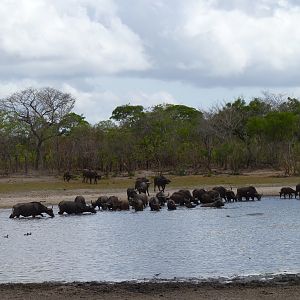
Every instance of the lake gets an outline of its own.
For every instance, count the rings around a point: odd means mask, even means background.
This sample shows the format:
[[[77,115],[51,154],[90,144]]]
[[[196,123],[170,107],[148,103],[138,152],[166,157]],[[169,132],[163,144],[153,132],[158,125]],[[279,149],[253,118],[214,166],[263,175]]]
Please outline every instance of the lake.
[[[277,197],[265,197],[262,201],[229,203],[222,209],[203,208],[199,206],[193,209],[180,208],[175,211],[168,211],[165,207],[159,212],[151,212],[149,208],[142,212],[127,211],[123,212],[99,212],[93,215],[69,216],[57,216],[58,208],[54,206],[55,218],[30,218],[8,219],[12,209],[0,209],[0,283],[15,282],[33,282],[56,281],[70,282],[75,281],[103,281],[146,280],[155,278],[166,279],[188,279],[192,278],[203,279],[224,277],[229,278],[240,276],[291,273],[300,273],[300,200],[281,200]],[[31,235],[23,235],[30,231]],[[7,233],[9,238],[3,238]]]

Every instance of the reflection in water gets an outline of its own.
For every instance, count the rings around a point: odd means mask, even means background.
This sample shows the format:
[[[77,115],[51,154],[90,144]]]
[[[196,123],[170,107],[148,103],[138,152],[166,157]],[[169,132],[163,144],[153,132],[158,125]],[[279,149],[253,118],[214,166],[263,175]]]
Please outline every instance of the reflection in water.
[[[87,281],[117,281],[157,277],[171,279],[175,277],[188,278],[206,278],[223,276],[227,277],[251,274],[280,273],[289,272],[297,274],[300,270],[300,200],[283,201],[276,199],[266,199],[259,202],[235,203],[228,204],[225,209],[212,209],[199,207],[192,209],[181,208],[175,211],[168,211],[164,209],[159,212],[146,211],[137,213],[131,211],[125,212],[100,212],[94,215],[70,216],[58,216],[55,208],[56,218],[10,220],[8,217],[11,210],[0,210],[0,282]]]

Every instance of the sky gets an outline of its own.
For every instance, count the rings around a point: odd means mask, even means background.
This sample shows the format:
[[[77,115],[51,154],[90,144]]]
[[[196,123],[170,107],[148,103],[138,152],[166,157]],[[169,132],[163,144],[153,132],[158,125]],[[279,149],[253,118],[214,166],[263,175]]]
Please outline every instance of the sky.
[[[300,1],[295,0],[133,0],[0,0],[0,97],[5,97],[17,91],[31,87],[41,87],[50,86],[72,94],[76,100],[74,111],[85,116],[91,124],[108,119],[116,106],[127,104],[149,106],[166,103],[182,104],[205,110],[240,97],[250,100],[254,97],[262,95],[262,91],[287,94],[294,97],[300,97]]]

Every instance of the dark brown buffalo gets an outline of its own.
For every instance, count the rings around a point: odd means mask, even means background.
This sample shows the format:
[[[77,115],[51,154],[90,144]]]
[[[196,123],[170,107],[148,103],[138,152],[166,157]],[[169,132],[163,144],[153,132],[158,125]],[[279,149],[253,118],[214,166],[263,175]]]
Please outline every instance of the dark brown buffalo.
[[[164,193],[166,185],[170,183],[171,181],[164,176],[162,175],[154,177],[154,193],[156,189],[157,186],[159,190],[160,191],[162,190]]]
[[[74,200],[74,202],[78,204],[79,205],[80,205],[84,208],[86,206],[86,202],[84,197],[82,196],[76,196]]]
[[[219,194],[222,200],[223,198],[225,202],[226,200],[226,188],[222,186],[217,186],[211,189],[214,190],[218,191]]]
[[[297,196],[298,194],[300,198],[300,184],[298,184],[297,183],[296,188]]]
[[[194,189],[192,193],[193,197],[198,200],[200,201],[203,194],[207,193],[205,192],[208,192],[203,189]]]
[[[226,194],[225,192],[226,197],[226,201],[229,202],[234,201],[232,202],[237,201],[237,199],[234,192],[231,190],[226,190]]]
[[[93,180],[94,184],[97,184],[97,180],[99,180],[101,179],[101,175],[100,175],[94,170],[88,169],[84,169],[82,172],[83,177],[83,181],[81,182],[86,183],[88,183],[88,181],[91,185]]]
[[[289,187],[282,187],[279,193],[280,197],[280,199],[282,195],[285,199],[287,194],[289,198],[293,198],[293,194],[294,195],[296,199],[297,194],[297,191]]]
[[[139,177],[138,179],[137,177],[135,184],[135,188],[140,194],[143,193],[147,194],[149,197],[149,189],[150,183],[149,179],[148,179],[145,177]]]
[[[140,199],[138,198],[140,197],[135,197],[131,202],[131,204],[134,210],[137,211],[143,211],[144,207],[143,201]],[[139,196],[138,194],[137,196]]]
[[[188,198],[185,193],[179,192],[174,192],[170,197],[170,199],[174,201],[176,205],[184,206],[187,202],[191,202],[190,201]]]
[[[149,200],[149,206],[152,212],[153,211],[159,211],[161,207],[160,208],[160,203],[158,198],[156,197],[151,197]]]
[[[130,205],[133,205],[131,204],[132,202],[132,201],[137,199],[142,201],[144,209],[148,204],[148,198],[146,194],[138,194],[134,195],[134,198],[130,201]]]
[[[208,191],[202,194],[199,200],[201,204],[213,203],[214,202],[220,199],[221,199],[218,191],[214,190],[209,190],[211,191]]]
[[[115,196],[110,196],[107,201],[107,205],[108,209],[113,211],[122,210],[129,210],[129,203],[127,199],[122,200]]]
[[[238,201],[242,201],[243,197],[244,199],[245,197],[246,201],[249,201],[249,199],[252,199],[253,202],[255,198],[258,200],[260,200],[262,195],[257,192],[256,188],[252,186],[249,186],[247,187],[238,188],[237,191],[236,197]]]
[[[137,193],[135,189],[133,188],[128,188],[127,191],[127,197],[128,201],[130,201],[135,197],[133,196],[137,194]]]
[[[163,191],[161,191],[157,193],[156,196],[158,199],[160,203],[160,206],[164,206],[168,199],[169,195],[170,194],[166,195],[165,194]]]
[[[177,209],[176,204],[174,201],[175,200],[169,199],[167,202],[167,206],[168,210],[176,210]]]
[[[69,182],[71,178],[72,180],[73,177],[69,171],[68,171],[64,173],[63,178],[64,181]]]
[[[180,191],[179,189],[179,192],[185,194],[186,198],[188,199],[190,203],[192,202],[197,205],[199,204],[198,200],[193,197],[190,191],[185,189],[181,189]]]
[[[96,201],[92,201],[91,203],[92,207],[96,208],[98,205],[98,209],[102,208],[102,210],[106,210],[109,208],[107,207],[108,197],[106,196],[100,196]]]
[[[74,201],[62,201],[58,204],[59,210],[58,214],[62,215],[63,213],[72,214],[81,214],[86,212],[95,213],[97,213],[96,212],[95,208],[91,206],[87,206],[87,205],[83,207],[81,203],[77,203]]]
[[[19,218],[21,216],[27,217],[32,216],[33,218],[39,215],[43,217],[43,213],[45,213],[52,217],[54,217],[53,209],[47,207],[39,202],[31,202],[27,203],[19,203],[13,206],[12,211],[12,212],[9,218],[13,218],[15,217]]]

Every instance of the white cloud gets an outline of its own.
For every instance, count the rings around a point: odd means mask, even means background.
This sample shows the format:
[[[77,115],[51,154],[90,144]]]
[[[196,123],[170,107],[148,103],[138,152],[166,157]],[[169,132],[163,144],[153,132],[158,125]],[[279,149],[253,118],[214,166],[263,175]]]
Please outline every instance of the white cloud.
[[[69,85],[65,85],[61,88],[66,92],[71,93],[76,99],[75,107],[74,109],[76,113],[81,114],[87,117],[87,121],[93,124],[98,122],[102,120],[106,120],[110,117],[113,110],[118,106],[126,104],[137,105],[141,105],[146,108],[151,107],[158,104],[165,103],[176,103],[174,97],[170,94],[164,91],[160,91],[155,93],[147,93],[140,91],[130,92],[125,95],[120,95],[114,92],[106,90],[107,91],[101,91],[85,92],[78,90],[73,86]]]
[[[228,10],[224,10],[214,5],[216,1],[192,1],[195,2],[185,7],[185,17],[184,26],[178,30],[179,34],[185,39],[187,43],[195,46],[195,55],[191,57],[190,68],[196,67],[200,70],[206,71],[209,76],[221,76],[240,75],[254,68],[259,72],[268,70],[283,71],[294,68],[295,64],[300,65],[300,9],[283,5],[274,8],[272,14],[268,14],[264,16],[258,16],[254,14],[250,14],[243,10],[235,8]],[[271,1],[258,1],[251,4],[257,11],[262,10],[271,9]]]
[[[128,103],[141,104],[146,107],[164,102],[177,103],[178,99],[195,107],[201,102],[203,106],[213,100],[213,94],[219,99],[235,97],[237,91],[249,90],[255,91],[268,90],[298,91],[300,71],[300,4],[298,0],[184,0],[29,0],[1,0],[0,8],[0,98],[14,91],[30,87],[51,86],[71,92],[77,98],[76,112],[84,114],[90,122],[97,122],[102,119],[107,119],[116,106]]]
[[[93,1],[79,0],[54,1],[50,0],[2,0],[0,6],[0,31],[1,75],[11,74],[26,76],[78,76],[84,74],[98,74],[116,73],[128,70],[143,70],[151,67],[145,55],[141,39],[123,23],[116,14],[116,8],[110,0]]]

